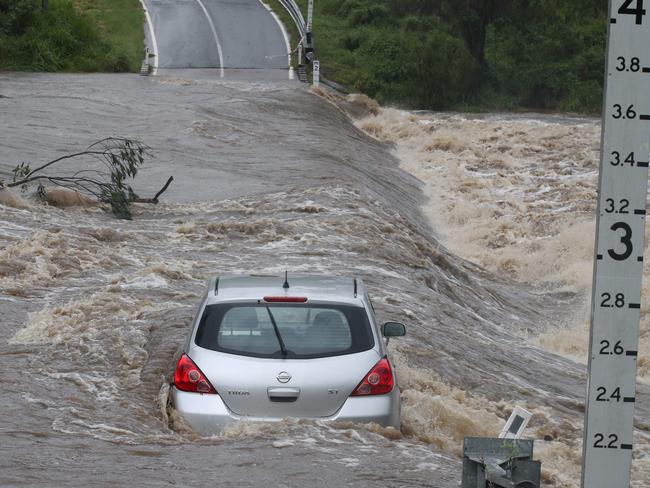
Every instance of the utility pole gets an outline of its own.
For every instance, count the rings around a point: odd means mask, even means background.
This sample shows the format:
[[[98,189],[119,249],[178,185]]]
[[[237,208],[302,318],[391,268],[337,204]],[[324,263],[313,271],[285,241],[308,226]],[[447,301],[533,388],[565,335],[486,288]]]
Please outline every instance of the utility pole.
[[[308,62],[312,62],[314,58],[313,36],[312,34],[313,6],[314,0],[309,0],[308,5],[308,10],[306,26],[305,41],[305,57]]]
[[[307,22],[306,29],[307,33],[312,31],[313,11],[313,6],[314,0],[309,0],[308,5],[308,9]]]
[[[633,420],[635,400],[645,225],[650,147],[650,22],[642,0],[609,0],[608,42],[601,150],[593,287],[592,293],[589,368],[583,449],[582,488],[629,488],[633,446]]]
[[[48,10],[49,6],[49,0],[42,0],[42,10],[44,11]]]

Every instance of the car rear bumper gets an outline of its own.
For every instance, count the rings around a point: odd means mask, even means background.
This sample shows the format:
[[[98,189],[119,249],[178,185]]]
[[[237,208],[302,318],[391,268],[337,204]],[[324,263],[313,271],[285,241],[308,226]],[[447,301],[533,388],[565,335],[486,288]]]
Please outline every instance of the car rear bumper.
[[[238,415],[229,410],[219,395],[183,392],[172,386],[172,403],[174,407],[193,430],[202,435],[212,435],[221,433],[226,426],[239,420],[269,422],[280,421],[282,418],[268,417],[255,417]],[[349,397],[337,413],[329,417],[316,417],[310,419],[322,421],[345,421],[359,423],[376,423],[383,426],[390,426],[400,429],[400,402],[399,389],[395,387],[391,393],[384,395],[357,397]]]

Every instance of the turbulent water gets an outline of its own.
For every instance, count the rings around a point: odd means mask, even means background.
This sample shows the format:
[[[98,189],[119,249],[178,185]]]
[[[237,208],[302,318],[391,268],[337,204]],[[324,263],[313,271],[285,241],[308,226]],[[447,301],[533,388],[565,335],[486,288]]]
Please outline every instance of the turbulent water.
[[[43,162],[112,135],[135,136],[151,146],[153,155],[135,186],[144,197],[154,193],[170,174],[176,179],[160,205],[135,205],[133,221],[118,221],[96,206],[61,208],[36,203],[32,196],[0,193],[0,366],[0,453],[0,486],[101,486],[185,484],[203,486],[333,486],[459,486],[462,437],[496,435],[516,403],[535,413],[527,434],[535,439],[547,486],[578,486],[585,377],[585,300],[589,278],[599,129],[594,120],[538,116],[473,117],[380,109],[361,97],[344,100],[325,93],[311,93],[297,83],[261,72],[229,73],[224,80],[199,71],[169,73],[150,79],[127,75],[0,75],[0,102],[0,174],[6,175],[19,161]],[[220,273],[279,272],[283,270],[363,276],[382,319],[407,322],[408,337],[391,341],[403,397],[402,430],[287,420],[274,425],[240,423],[219,436],[202,438],[189,431],[167,403],[169,375],[207,277]],[[650,415],[647,347],[640,360],[633,476],[635,488],[645,486],[650,478]],[[642,352],[649,331],[644,318]],[[345,112],[358,116],[355,125]]]

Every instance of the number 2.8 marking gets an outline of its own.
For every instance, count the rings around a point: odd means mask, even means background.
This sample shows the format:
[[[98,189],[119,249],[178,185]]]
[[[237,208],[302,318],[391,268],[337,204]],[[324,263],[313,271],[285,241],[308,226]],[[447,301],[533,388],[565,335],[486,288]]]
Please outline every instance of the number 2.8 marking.
[[[609,308],[621,308],[625,306],[625,297],[623,293],[616,293],[612,298],[612,293],[605,292],[601,294],[602,301],[600,303],[600,307]]]

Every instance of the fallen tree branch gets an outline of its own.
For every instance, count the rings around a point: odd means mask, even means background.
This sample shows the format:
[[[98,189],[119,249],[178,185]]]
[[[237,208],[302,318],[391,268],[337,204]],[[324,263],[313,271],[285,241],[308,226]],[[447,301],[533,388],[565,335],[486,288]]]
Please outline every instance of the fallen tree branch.
[[[94,197],[100,202],[109,204],[114,214],[120,218],[131,219],[130,202],[158,203],[160,197],[167,189],[173,180],[171,176],[159,192],[152,199],[143,199],[136,195],[131,186],[126,183],[127,178],[135,178],[148,153],[149,147],[138,141],[125,138],[108,137],[91,144],[86,150],[59,157],[32,169],[29,164],[23,162],[14,169],[12,182],[4,185],[8,187],[24,187],[31,183],[38,182],[38,194],[42,196],[47,192],[41,182],[46,181],[54,185],[74,190]],[[66,176],[58,176],[43,174],[44,170],[60,162],[77,158],[90,158],[91,162],[85,164],[84,168]],[[4,184],[0,180],[0,187]]]
[[[165,184],[156,194],[153,198],[137,198],[133,201],[137,203],[149,203],[158,204],[160,195],[165,192],[174,179],[171,175]]]

